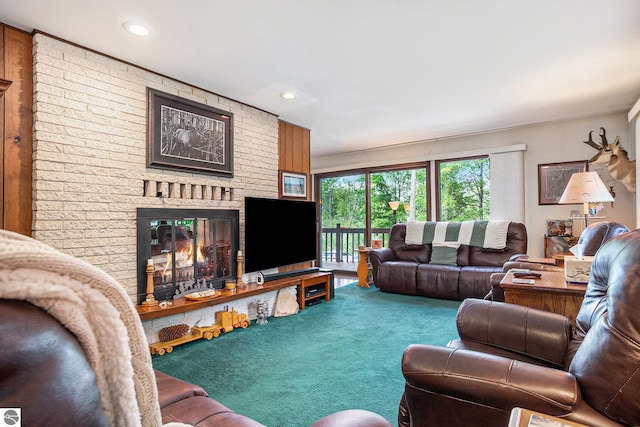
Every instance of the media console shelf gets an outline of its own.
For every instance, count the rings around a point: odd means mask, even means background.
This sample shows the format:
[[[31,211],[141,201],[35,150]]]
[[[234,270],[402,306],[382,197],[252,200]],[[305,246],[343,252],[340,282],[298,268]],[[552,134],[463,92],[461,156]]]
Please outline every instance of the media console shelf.
[[[324,296],[326,301],[330,301],[330,287],[332,272],[314,272],[268,281],[262,286],[258,286],[255,282],[246,284],[245,286],[238,286],[234,292],[226,289],[221,289],[221,295],[210,299],[195,301],[191,301],[183,299],[174,300],[171,305],[164,308],[157,306],[146,306],[138,305],[136,308],[141,320],[149,320],[186,312],[229,302],[262,294],[266,292],[278,290],[293,286],[297,286],[300,310],[304,310],[305,302],[312,299]],[[305,298],[305,288],[318,284],[324,284],[325,288],[324,292],[319,292]]]
[[[304,275],[298,286],[298,298],[299,310],[304,310],[306,305],[307,301],[311,301],[321,297],[325,297],[325,301],[330,301],[331,295],[331,273],[321,272]],[[323,285],[324,289],[319,288],[318,285]]]

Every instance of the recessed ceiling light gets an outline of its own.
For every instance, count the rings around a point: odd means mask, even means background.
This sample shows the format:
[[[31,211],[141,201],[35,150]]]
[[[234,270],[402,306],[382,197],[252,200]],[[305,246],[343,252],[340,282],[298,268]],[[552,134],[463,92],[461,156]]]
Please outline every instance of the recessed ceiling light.
[[[280,94],[281,97],[288,100],[294,99],[298,96],[295,93],[291,92],[285,92]]]
[[[147,36],[150,34],[150,30],[145,25],[138,22],[129,21],[131,22],[126,22],[122,25],[128,32],[137,36],[143,36],[141,37]]]

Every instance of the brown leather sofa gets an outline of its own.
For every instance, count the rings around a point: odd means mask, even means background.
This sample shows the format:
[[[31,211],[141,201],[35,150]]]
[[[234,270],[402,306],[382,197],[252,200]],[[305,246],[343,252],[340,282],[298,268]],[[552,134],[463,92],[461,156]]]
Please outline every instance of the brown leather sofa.
[[[108,425],[104,410],[101,406],[96,378],[84,352],[74,336],[54,318],[41,309],[25,301],[0,299],[0,408],[21,408],[22,426],[86,426],[99,427]],[[162,424],[177,422],[196,426],[255,427],[263,425],[247,417],[236,413],[208,396],[203,388],[155,370]],[[377,414],[362,410],[346,410],[329,415],[315,422],[313,427],[391,427],[390,423]]]
[[[577,244],[583,256],[594,256],[597,251],[605,242],[618,235],[629,231],[629,228],[620,223],[608,221],[603,221],[598,223],[594,223],[588,226],[581,234]],[[492,274],[490,278],[492,289],[484,298],[496,301],[504,301],[504,290],[498,285],[508,270],[514,268],[524,268],[539,271],[564,271],[564,268],[553,265],[548,265],[530,261],[529,256],[516,256],[515,259],[506,262],[503,266],[502,272]]]
[[[405,244],[406,224],[395,224],[390,231],[388,247],[370,251],[369,258],[373,272],[374,282],[379,289],[384,292],[396,293],[446,299],[461,300],[467,298],[483,298],[491,289],[490,274],[503,271],[503,264],[514,256],[527,254],[527,232],[524,224],[511,222],[508,228],[507,242],[505,250],[486,249],[461,245],[457,254],[457,265],[430,264],[432,245],[409,245]]]
[[[411,345],[404,351],[402,369],[406,382],[399,412],[399,426],[507,426],[512,408],[522,407],[586,425],[602,427],[640,424],[640,318],[637,307],[640,300],[640,229],[613,237],[597,251],[592,265],[590,281],[573,332],[570,320],[562,315],[501,302],[473,299],[463,300],[457,315],[458,338],[444,347],[425,345]]]

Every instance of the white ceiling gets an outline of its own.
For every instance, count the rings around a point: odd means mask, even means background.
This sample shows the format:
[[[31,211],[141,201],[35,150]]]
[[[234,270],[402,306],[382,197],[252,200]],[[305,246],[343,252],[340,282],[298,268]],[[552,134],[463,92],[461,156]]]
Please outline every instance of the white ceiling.
[[[36,29],[278,115],[283,120],[311,129],[311,156],[321,156],[400,143],[462,135],[539,122],[580,117],[629,109],[640,96],[640,0],[627,0],[239,0],[0,0],[0,22],[29,31]],[[128,20],[139,20],[151,26],[152,35],[145,39],[126,34],[121,25]],[[278,95],[287,89],[298,93],[298,98],[287,102]]]

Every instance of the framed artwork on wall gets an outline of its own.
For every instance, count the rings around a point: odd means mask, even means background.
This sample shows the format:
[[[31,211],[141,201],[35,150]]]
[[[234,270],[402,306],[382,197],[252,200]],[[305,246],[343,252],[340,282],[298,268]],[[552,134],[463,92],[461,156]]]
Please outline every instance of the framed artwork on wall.
[[[307,175],[303,173],[298,173],[285,171],[281,171],[281,197],[307,198]]]
[[[568,162],[563,162],[538,165],[538,189],[539,205],[553,205],[557,204],[565,188],[573,173],[582,172],[586,172],[588,168],[588,162],[585,160],[582,161]]]
[[[147,153],[147,166],[152,168],[186,170],[216,175],[233,176],[233,114],[213,107],[148,88]]]

